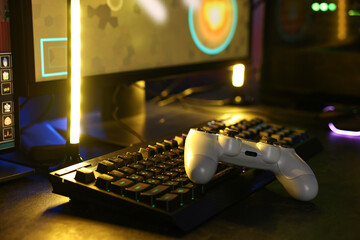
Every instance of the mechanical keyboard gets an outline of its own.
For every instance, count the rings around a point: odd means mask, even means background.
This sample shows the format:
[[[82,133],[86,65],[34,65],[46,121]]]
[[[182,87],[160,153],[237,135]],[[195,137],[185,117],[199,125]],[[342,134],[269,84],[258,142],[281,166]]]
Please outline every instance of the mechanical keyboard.
[[[97,206],[104,206],[108,209],[119,210],[119,218],[123,214],[135,214],[144,219],[152,218],[172,224],[184,231],[190,230],[236,202],[247,197],[253,192],[276,179],[272,172],[235,166],[220,162],[215,175],[210,182],[204,185],[198,185],[191,182],[185,173],[183,153],[187,133],[183,132],[167,138],[139,144],[70,166],[50,173],[49,179],[53,187],[53,192],[62,195],[79,202],[95,204]],[[293,147],[301,158],[306,161],[321,150],[321,144],[305,130],[290,128],[277,124],[265,122],[261,119],[256,118],[249,120],[237,120],[231,119],[211,121],[195,127],[208,132],[224,134],[234,137],[244,138],[256,142],[265,140],[277,144]]]

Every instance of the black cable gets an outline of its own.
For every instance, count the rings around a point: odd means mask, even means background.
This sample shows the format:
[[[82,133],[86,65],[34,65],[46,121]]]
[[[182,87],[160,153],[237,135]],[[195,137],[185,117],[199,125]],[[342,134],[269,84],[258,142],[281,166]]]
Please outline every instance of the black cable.
[[[173,90],[178,86],[180,85],[183,79],[184,78],[177,78],[167,87],[163,90],[162,90],[160,94],[159,94],[154,98],[149,101],[156,103],[168,97]]]
[[[123,85],[119,83],[113,93],[113,99],[114,109],[112,113],[112,116],[113,118],[119,126],[130,133],[136,137],[142,142],[145,142],[148,141],[133,129],[122,121],[122,120],[117,117],[117,114],[119,110],[119,107],[117,103],[117,96],[119,92],[121,87],[123,87]]]
[[[192,94],[197,93],[205,92],[216,89],[223,85],[224,84],[218,83],[210,85],[188,88],[179,93],[174,94],[165,99],[162,100],[158,102],[158,105],[161,106],[165,106],[176,101],[184,98]]]

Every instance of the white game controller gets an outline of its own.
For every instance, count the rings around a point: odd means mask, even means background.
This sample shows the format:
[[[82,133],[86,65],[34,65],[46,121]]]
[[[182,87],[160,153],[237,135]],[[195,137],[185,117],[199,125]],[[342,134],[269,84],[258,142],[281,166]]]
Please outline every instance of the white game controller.
[[[318,185],[317,180],[311,168],[298,156],[293,148],[288,148],[260,142],[253,142],[224,135],[208,133],[194,129],[190,129],[185,142],[185,150],[184,155],[185,169],[188,176],[194,183],[204,184],[210,181],[214,175],[217,168],[218,161],[229,163],[239,166],[258,169],[269,170],[273,172],[278,180],[293,198],[304,201],[308,201],[314,198],[318,192]]]

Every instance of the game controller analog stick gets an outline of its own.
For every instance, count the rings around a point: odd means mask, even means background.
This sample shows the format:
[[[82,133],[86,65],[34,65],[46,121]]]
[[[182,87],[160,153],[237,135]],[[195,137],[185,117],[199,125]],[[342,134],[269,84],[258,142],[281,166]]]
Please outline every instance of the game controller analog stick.
[[[239,166],[272,171],[278,180],[292,197],[299,200],[306,201],[312,200],[318,194],[318,185],[317,180],[312,170],[296,153],[294,149],[262,142],[254,142],[219,134],[214,134],[196,130],[197,129],[191,129],[188,134],[185,143],[184,159],[186,172],[189,178],[195,183],[204,184],[210,181],[214,175],[219,161],[233,164]]]

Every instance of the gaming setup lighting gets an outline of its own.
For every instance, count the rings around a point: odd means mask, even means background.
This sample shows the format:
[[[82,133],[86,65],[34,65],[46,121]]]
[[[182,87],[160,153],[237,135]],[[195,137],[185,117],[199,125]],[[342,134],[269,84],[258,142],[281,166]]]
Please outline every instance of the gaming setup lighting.
[[[360,137],[360,131],[355,131],[340,129],[335,126],[334,123],[330,122],[328,124],[329,129],[334,133],[338,135],[347,136],[356,137]],[[335,111],[335,107],[333,106],[327,106],[321,111],[326,112]]]
[[[243,64],[237,64],[233,66],[233,68],[232,83],[234,87],[242,87],[244,85],[245,75],[245,65]]]
[[[68,122],[69,134],[67,141],[65,163],[64,161],[63,165],[68,165],[83,161],[79,153],[80,125],[80,115],[81,111],[80,107],[81,101],[81,21],[80,4],[80,0],[67,0],[68,8],[68,76],[70,79],[71,89],[70,110],[70,114]]]

